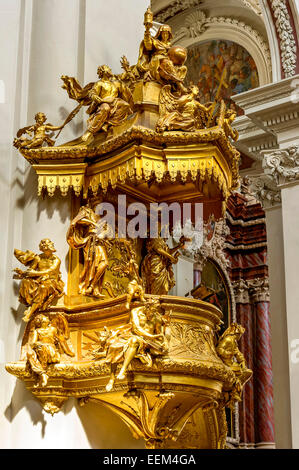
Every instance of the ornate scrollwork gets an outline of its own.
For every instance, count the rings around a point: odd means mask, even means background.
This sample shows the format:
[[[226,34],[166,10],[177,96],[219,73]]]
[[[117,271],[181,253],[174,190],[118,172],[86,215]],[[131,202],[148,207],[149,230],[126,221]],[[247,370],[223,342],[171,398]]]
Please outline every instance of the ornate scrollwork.
[[[170,351],[178,357],[191,358],[205,357],[212,361],[217,361],[218,360],[213,339],[213,332],[210,327],[206,326],[195,327],[195,326],[177,322],[171,322],[171,336]]]
[[[280,40],[280,45],[282,66],[286,77],[290,77],[296,74],[297,50],[296,43],[288,9],[286,4],[286,0],[271,0],[270,2],[274,17],[276,18],[275,24],[277,29]]]
[[[276,150],[270,154],[265,154],[263,161],[263,167],[266,174],[271,176],[279,184],[291,183],[297,181],[299,178],[299,145],[294,145],[288,148],[280,150]]]
[[[276,205],[281,205],[281,190],[277,187],[277,183],[274,178],[270,175],[262,175],[257,177],[250,177],[250,184],[249,188],[250,192],[255,198],[255,199],[259,200],[263,207],[266,208],[274,207]]]
[[[20,300],[28,306],[24,320],[30,320],[25,330],[20,360],[5,366],[9,372],[22,379],[47,412],[56,413],[68,397],[77,397],[83,405],[95,400],[104,403],[116,412],[129,426],[135,436],[144,438],[148,447],[162,448],[178,438],[188,419],[198,410],[199,420],[207,434],[202,443],[212,449],[221,446],[227,428],[217,410],[236,398],[242,384],[241,372],[224,363],[227,342],[231,335],[221,339],[216,351],[216,335],[221,323],[221,312],[216,306],[204,301],[167,295],[174,283],[172,267],[178,260],[178,253],[190,239],[180,236],[172,249],[161,237],[148,241],[119,238],[105,220],[99,221],[95,204],[107,197],[116,209],[117,197],[122,189],[131,199],[145,202],[168,200],[171,189],[180,194],[180,201],[212,198],[219,208],[223,208],[231,190],[238,186],[238,162],[240,153],[232,146],[238,135],[231,125],[235,116],[218,99],[207,107],[198,102],[197,89],[184,87],[186,48],[171,45],[172,33],[170,26],[161,24],[156,34],[152,34],[153,15],[149,8],[144,17],[145,29],[137,63],[132,66],[124,55],[121,60],[122,74],[114,75],[106,64],[98,68],[99,80],[83,86],[73,77],[62,76],[63,87],[78,104],[57,130],[61,130],[84,106],[88,107],[87,131],[76,140],[54,148],[48,134],[51,130],[41,114],[36,128],[26,128],[19,131],[18,140],[24,132],[35,132],[32,142],[15,142],[21,153],[33,166],[39,177],[39,195],[47,191],[52,197],[57,187],[65,197],[70,187],[87,202],[70,223],[66,238],[69,245],[68,295],[56,303],[63,293],[59,259],[54,254],[55,248],[48,238],[40,243],[41,254],[16,250],[15,256],[28,267],[27,271],[16,270],[15,278],[21,279]],[[204,244],[198,259],[203,261],[209,256],[227,266],[224,250],[226,231],[222,221],[216,223],[214,232]],[[232,355],[239,359],[235,348]],[[118,222],[122,215],[118,209]]]

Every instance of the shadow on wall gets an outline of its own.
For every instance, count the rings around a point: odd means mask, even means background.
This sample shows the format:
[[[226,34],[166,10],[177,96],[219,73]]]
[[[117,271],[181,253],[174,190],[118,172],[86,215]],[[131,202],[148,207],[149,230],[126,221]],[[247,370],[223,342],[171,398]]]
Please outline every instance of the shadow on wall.
[[[136,440],[132,435],[130,430],[121,420],[118,416],[101,404],[89,403],[82,407],[79,406],[76,399],[69,399],[64,405],[59,413],[62,413],[66,417],[74,408],[82,424],[82,432],[85,432],[87,438],[91,448],[98,449],[145,449],[145,444],[143,439]],[[11,401],[4,413],[7,420],[12,423],[19,412],[25,407],[31,420],[33,426],[41,425],[40,432],[41,438],[47,440],[47,416],[36,398],[25,387],[22,381],[17,379]]]
[[[64,230],[65,223],[70,220],[71,208],[71,193],[63,197],[57,189],[53,197],[47,196],[37,196],[38,186],[38,181],[37,176],[32,167],[27,167],[24,175],[23,196],[17,200],[17,204],[18,208],[24,210],[28,206],[32,205],[35,216],[35,221],[36,229],[40,234],[40,239],[36,242],[36,246],[28,247],[16,247],[24,250],[29,249],[38,252],[38,244],[41,239],[49,236],[53,238],[53,241],[57,251],[58,256],[64,264],[66,273],[68,269],[68,248],[66,240],[66,227],[62,235],[60,230]],[[52,226],[48,227],[47,223],[52,220]],[[61,235],[60,240],[60,247],[58,243],[59,239],[58,235]],[[33,239],[36,238],[36,233],[33,233]],[[30,224],[33,224],[33,219],[30,219]],[[28,222],[24,219],[25,227]],[[54,227],[53,223],[56,224],[57,230]],[[48,228],[44,232],[44,226]],[[52,233],[48,234],[50,228]],[[25,228],[28,232],[28,227]],[[62,251],[61,247],[65,248]],[[65,258],[63,255],[65,252]]]
[[[36,174],[31,166],[26,168],[24,175],[24,183],[22,186],[24,193],[22,197],[17,200],[17,205],[19,209],[24,209],[26,205],[31,205],[35,200],[37,207],[36,223],[40,222],[41,212],[45,211],[49,220],[53,217],[54,212],[58,212],[60,221],[64,224],[69,219],[70,213],[70,198],[61,195],[57,189],[54,197],[47,196],[45,197],[37,195],[38,187],[38,179]],[[19,180],[12,182],[12,186],[16,184],[20,184]]]
[[[41,423],[41,436],[45,438],[46,425],[47,423],[45,419],[43,409],[39,403],[30,392],[26,389],[24,383],[17,379],[15,386],[13,394],[11,398],[11,402],[7,407],[4,413],[7,420],[12,423],[14,419],[21,409],[25,407],[29,414],[33,425],[35,426],[39,423]]]
[[[89,441],[91,448],[98,449],[145,449],[145,441],[142,439],[135,439],[128,427],[121,419],[104,405],[90,402],[82,407],[76,404],[78,415],[81,421],[87,437]]]

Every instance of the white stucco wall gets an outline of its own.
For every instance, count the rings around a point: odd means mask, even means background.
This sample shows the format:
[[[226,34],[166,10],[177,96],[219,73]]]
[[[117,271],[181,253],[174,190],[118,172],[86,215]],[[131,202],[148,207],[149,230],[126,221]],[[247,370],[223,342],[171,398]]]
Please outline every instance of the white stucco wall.
[[[0,240],[2,256],[0,267],[0,448],[126,448],[143,447],[144,443],[133,438],[128,429],[117,417],[103,407],[90,404],[80,409],[75,401],[69,400],[61,412],[53,417],[43,412],[41,406],[25,388],[23,384],[5,371],[4,363],[18,360],[24,325],[21,320],[24,308],[17,303],[18,283],[12,280],[12,269],[19,264],[13,257],[13,248],[38,250],[39,241],[46,236],[54,241],[58,255],[62,260],[62,274],[65,281],[67,271],[66,260],[67,248],[65,237],[70,215],[70,199],[59,196],[43,199],[37,197],[37,176],[12,145],[13,138],[19,128],[33,123],[35,112],[44,111],[52,124],[59,124],[76,105],[61,88],[61,74],[78,77],[82,84],[97,79],[96,71],[98,65],[105,63],[111,66],[114,72],[120,72],[119,59],[125,53],[132,63],[136,62],[139,44],[143,34],[143,14],[149,4],[144,0],[44,0],[0,0],[0,205],[1,223]],[[86,119],[83,113],[61,133],[60,142],[75,138],[83,128],[82,119]]]

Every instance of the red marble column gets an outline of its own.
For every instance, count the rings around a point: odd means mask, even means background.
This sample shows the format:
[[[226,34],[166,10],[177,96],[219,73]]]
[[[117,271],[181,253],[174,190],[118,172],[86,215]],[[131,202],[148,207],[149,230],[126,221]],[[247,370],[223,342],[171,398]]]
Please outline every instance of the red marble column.
[[[242,443],[254,445],[255,441],[254,404],[254,382],[252,378],[245,385],[243,391],[243,397],[242,401],[239,405],[240,441]],[[251,369],[253,369],[254,362],[253,339],[253,321],[252,321],[254,312],[252,310],[253,306],[248,303],[244,304],[240,303],[237,306],[237,322],[243,326],[246,330],[240,341],[240,350],[244,355],[247,365]]]
[[[274,443],[274,419],[272,371],[271,331],[270,328],[269,305],[268,301],[256,302],[256,347],[254,371],[255,393],[255,416],[256,424],[255,428],[256,434],[256,443]]]

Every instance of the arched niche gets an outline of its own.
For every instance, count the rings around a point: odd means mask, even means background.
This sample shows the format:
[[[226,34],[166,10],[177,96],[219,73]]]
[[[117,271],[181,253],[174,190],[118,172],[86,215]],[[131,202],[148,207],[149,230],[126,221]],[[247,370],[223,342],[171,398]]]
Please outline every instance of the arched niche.
[[[195,298],[199,298],[205,301],[212,303],[222,310],[223,316],[223,325],[221,329],[223,331],[228,327],[230,323],[235,321],[235,302],[232,287],[227,273],[220,265],[217,261],[212,258],[208,257],[202,265],[194,264],[194,287],[191,293]]]
[[[220,22],[210,27],[197,37],[184,37],[177,40],[176,42],[185,47],[188,48],[195,45],[214,40],[224,40],[231,41],[243,47],[253,59],[257,68],[259,79],[259,86],[262,86],[272,82],[272,75],[271,58],[267,45],[253,29],[241,23],[227,22]]]

